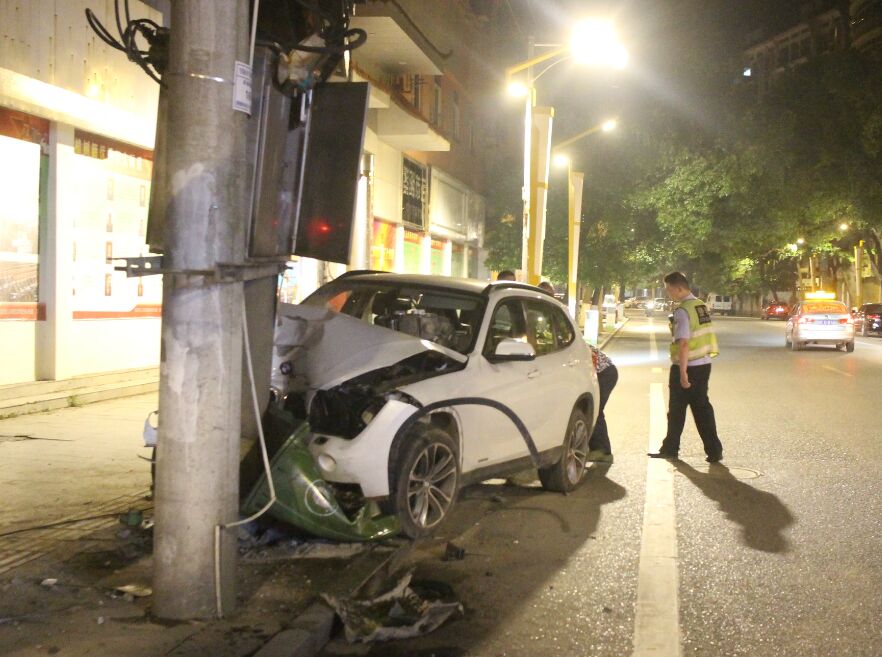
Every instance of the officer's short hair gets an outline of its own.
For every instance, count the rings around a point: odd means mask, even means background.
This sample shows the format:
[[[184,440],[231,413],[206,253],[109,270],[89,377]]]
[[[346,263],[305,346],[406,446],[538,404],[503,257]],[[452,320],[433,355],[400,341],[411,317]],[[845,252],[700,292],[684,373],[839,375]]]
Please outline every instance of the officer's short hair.
[[[673,286],[687,289],[691,287],[688,279],[684,273],[677,271],[667,274],[664,278],[664,283]]]
[[[510,270],[504,270],[499,272],[497,276],[497,280],[502,281],[515,281],[516,277],[514,271]]]

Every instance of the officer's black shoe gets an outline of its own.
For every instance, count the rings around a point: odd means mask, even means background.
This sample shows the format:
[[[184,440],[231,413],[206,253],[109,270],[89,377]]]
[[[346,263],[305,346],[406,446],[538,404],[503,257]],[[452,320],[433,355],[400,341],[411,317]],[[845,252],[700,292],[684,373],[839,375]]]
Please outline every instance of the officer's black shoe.
[[[721,454],[709,455],[706,458],[706,462],[711,463],[716,463],[720,462],[723,458],[722,452]]]
[[[650,453],[646,454],[651,458],[654,458],[672,460],[679,460],[678,453],[668,452],[660,449],[657,453]]]

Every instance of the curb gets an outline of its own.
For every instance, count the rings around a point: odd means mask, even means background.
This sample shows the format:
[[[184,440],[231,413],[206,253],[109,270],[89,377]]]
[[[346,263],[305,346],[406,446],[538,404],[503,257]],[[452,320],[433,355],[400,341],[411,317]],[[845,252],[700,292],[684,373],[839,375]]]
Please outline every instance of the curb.
[[[621,330],[631,319],[626,316],[621,323],[616,326],[613,332],[604,337],[604,338],[598,345],[597,349],[603,349]]]
[[[325,605],[316,601],[297,617],[289,628],[278,633],[267,643],[255,653],[253,657],[312,657],[322,650],[329,641],[335,617],[335,612]]]

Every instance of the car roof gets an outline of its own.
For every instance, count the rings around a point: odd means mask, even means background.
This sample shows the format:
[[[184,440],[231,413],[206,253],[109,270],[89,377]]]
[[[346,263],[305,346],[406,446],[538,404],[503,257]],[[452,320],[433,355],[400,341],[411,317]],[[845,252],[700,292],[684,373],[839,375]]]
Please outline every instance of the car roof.
[[[386,272],[364,271],[350,271],[334,279],[337,281],[344,280],[402,285],[431,286],[457,291],[478,294],[488,294],[493,290],[509,288],[533,292],[537,291],[548,296],[552,295],[538,287],[515,281],[496,281],[490,282],[482,280],[434,275],[410,274],[399,274]]]

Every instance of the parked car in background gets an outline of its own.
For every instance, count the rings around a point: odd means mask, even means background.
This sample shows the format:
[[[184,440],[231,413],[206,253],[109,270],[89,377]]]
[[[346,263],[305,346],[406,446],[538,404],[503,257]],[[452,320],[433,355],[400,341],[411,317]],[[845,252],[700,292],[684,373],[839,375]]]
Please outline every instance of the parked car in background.
[[[775,301],[767,304],[762,310],[761,319],[765,320],[774,319],[786,320],[790,312],[790,306],[786,302]]]
[[[661,297],[654,299],[654,309],[658,312],[666,312],[670,311],[674,303],[669,299]]]
[[[632,297],[629,301],[632,303],[627,307],[632,307],[638,309],[644,309],[648,300],[648,297],[642,296],[638,296],[636,297]]]
[[[872,334],[882,334],[882,304],[878,303],[870,303],[861,305],[853,315],[855,332],[859,332],[862,336],[866,337]]]
[[[799,303],[789,315],[785,329],[785,345],[795,351],[802,350],[807,344],[833,344],[837,349],[854,352],[854,321],[846,305],[842,301],[828,300],[807,300]]]
[[[733,305],[731,296],[712,293],[707,296],[706,304],[711,314],[718,313],[728,315],[733,314]]]
[[[300,305],[279,304],[273,368],[273,389],[285,408],[310,424],[308,447],[323,478],[336,491],[355,491],[366,500],[382,500],[387,512],[398,516],[403,533],[414,538],[432,533],[448,518],[462,486],[536,466],[544,488],[565,493],[577,487],[585,474],[588,443],[598,413],[599,391],[591,355],[565,306],[537,288],[517,282],[488,282],[436,276],[352,273],[322,286]]]

